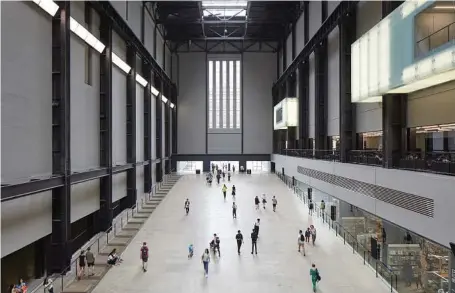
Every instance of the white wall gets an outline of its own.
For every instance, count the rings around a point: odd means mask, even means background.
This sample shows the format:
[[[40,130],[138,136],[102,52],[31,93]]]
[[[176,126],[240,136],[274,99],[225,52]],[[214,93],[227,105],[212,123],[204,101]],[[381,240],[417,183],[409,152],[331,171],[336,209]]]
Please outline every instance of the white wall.
[[[382,128],[382,105],[379,103],[356,103],[356,133],[381,130]],[[368,31],[382,19],[382,7],[380,1],[361,1],[357,6],[356,33],[357,39]]]
[[[136,169],[136,181],[137,197],[138,201],[144,194],[144,166],[137,166]]]
[[[94,180],[76,184],[71,186],[71,224],[82,218],[87,216],[96,211],[100,208],[100,180]]]
[[[71,169],[74,171],[85,171],[99,166],[99,155],[100,133],[99,129],[100,121],[99,115],[100,111],[99,101],[100,91],[100,56],[97,51],[92,50],[92,56],[91,85],[87,84],[85,73],[87,64],[86,61],[86,43],[74,34],[71,34],[70,43],[70,52],[71,56],[70,63],[71,72],[70,76],[71,80],[71,104],[70,108],[71,112]],[[85,2],[71,2],[71,16],[76,19],[79,23],[84,23]],[[92,23],[91,32],[97,37],[99,37],[99,16],[92,10]]]
[[[178,102],[177,106],[178,124],[177,130],[178,142],[178,154],[206,154],[206,148],[206,73],[207,69],[206,62],[206,53],[189,53],[179,55],[179,78],[180,82]]]
[[[439,124],[450,123],[455,123],[455,81],[451,82],[434,87],[428,88],[408,95],[407,126],[409,127],[424,126]]]
[[[159,32],[157,32],[156,43],[157,41],[156,48],[156,56],[155,58],[158,64],[161,68],[164,68],[164,55],[163,44],[163,40]]]
[[[244,140],[243,151],[246,154],[265,154],[272,153],[273,149],[273,107],[272,94],[270,86],[276,80],[276,55],[269,53],[244,53],[243,56],[243,100],[243,112],[247,115],[244,115],[243,136]]]
[[[241,134],[237,133],[209,133],[207,138],[208,140],[208,154],[241,154],[241,142],[242,138]]]
[[[309,58],[309,102],[308,107],[309,105],[309,138],[315,138],[315,57],[314,53],[312,53]]]
[[[328,105],[328,109],[327,113],[328,117],[327,128],[327,135],[332,136],[339,135],[340,115],[340,93],[339,80],[340,82],[339,73],[339,31],[337,26],[329,35],[328,40]]]
[[[127,22],[130,27],[138,39],[142,38],[141,37],[141,23],[142,5],[142,1],[126,1],[128,4],[128,13]],[[111,1],[111,3],[113,2],[115,1]]]
[[[145,48],[149,51],[152,56],[154,56],[153,51],[154,53],[154,37],[153,39],[154,33],[155,25],[151,17],[148,13],[149,12],[145,11],[144,16],[144,34],[145,38],[144,43]]]
[[[276,165],[276,170],[280,171],[284,166],[286,175],[293,176],[297,179],[320,190],[387,220],[446,246],[451,241],[455,241],[455,232],[453,210],[455,203],[453,195],[453,186],[455,186],[455,177],[425,173],[375,167],[353,164],[331,162],[282,156],[278,155],[272,155],[272,160]],[[363,194],[358,193],[305,176],[297,172],[298,165],[312,169],[364,182],[381,186],[424,197],[434,199],[434,218],[428,217],[373,198]]]
[[[52,69],[51,34],[52,28],[51,17],[32,2],[1,2],[1,98],[1,150],[2,166],[1,179],[3,183],[40,175],[48,175],[52,173],[52,111],[51,107],[52,99]]]

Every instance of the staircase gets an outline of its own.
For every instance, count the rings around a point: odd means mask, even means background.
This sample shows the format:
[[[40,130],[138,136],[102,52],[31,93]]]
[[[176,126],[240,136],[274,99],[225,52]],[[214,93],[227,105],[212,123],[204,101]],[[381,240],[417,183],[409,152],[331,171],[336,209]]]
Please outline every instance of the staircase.
[[[115,247],[117,254],[121,255],[138,231],[168,193],[182,176],[172,174],[167,177],[165,182],[161,182],[153,195],[149,199],[147,196],[138,202],[138,207],[134,209],[131,216],[127,217],[127,220],[122,222],[113,228],[113,237],[108,239],[107,243],[94,258],[96,259],[93,272],[94,276],[85,276],[80,280],[74,278],[65,285],[62,291],[56,283],[54,283],[54,293],[88,293],[92,291],[111,267],[107,263],[107,258],[109,254]],[[86,273],[87,275],[87,266]]]

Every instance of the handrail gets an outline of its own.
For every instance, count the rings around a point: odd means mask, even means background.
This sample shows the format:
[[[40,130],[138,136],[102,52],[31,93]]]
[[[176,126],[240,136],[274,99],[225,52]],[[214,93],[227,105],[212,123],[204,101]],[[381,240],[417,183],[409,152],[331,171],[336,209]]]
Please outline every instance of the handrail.
[[[97,251],[98,255],[102,249],[100,249],[100,242],[99,242],[102,238],[106,237],[106,246],[109,242],[109,233],[113,231],[115,236],[116,232],[116,227],[119,222],[121,223],[121,227],[123,227],[123,219],[126,210],[126,218],[128,219],[129,210],[131,210],[133,216],[134,214],[134,210],[139,209],[139,202],[143,204],[144,197],[148,195],[143,194],[140,198],[137,198],[136,202],[133,206],[122,211],[119,215],[120,217],[113,218],[112,224],[107,230],[98,233],[99,235],[82,246],[81,248],[86,247],[92,247],[96,243],[98,244]],[[69,265],[58,274],[54,274],[45,278],[52,280],[52,284],[55,286],[56,285],[55,281],[61,277],[61,283],[60,283],[62,290],[64,287],[64,277],[67,277],[67,273],[70,272],[73,266],[76,265],[76,270],[75,272],[77,277],[78,268],[77,267],[78,256],[80,249],[78,249],[72,256],[77,255],[72,258]],[[158,182],[152,185],[151,191],[148,196],[150,200],[151,195],[156,193],[159,188],[165,179],[173,175],[173,168],[170,173],[164,175],[162,179]],[[32,293],[36,293],[41,289],[46,290],[45,286],[42,282],[37,286],[28,292]]]
[[[447,30],[447,39],[445,43],[447,43],[451,40],[450,35],[451,25],[452,27],[455,23],[455,22],[453,22],[443,27],[429,35],[421,39],[415,43],[418,49],[419,48],[418,46],[423,43],[423,42],[428,40],[428,51],[424,52],[417,51],[417,56],[422,55],[429,52],[430,51],[437,48],[442,45],[444,44],[442,43],[440,44],[435,47],[432,47],[431,44],[431,38],[437,34],[443,31],[443,30]]]
[[[382,261],[374,259],[370,257],[371,251],[358,242],[354,236],[348,231],[338,222],[332,220],[330,215],[319,207],[317,204],[313,202],[315,208],[314,211],[317,217],[322,218],[323,223],[327,223],[329,228],[335,231],[337,237],[342,235],[343,232],[343,238],[344,244],[346,244],[346,240],[353,250],[353,253],[357,252],[358,255],[363,256],[364,265],[366,265],[366,261],[376,272],[376,277],[381,274],[385,271],[390,275],[390,280],[386,280],[386,281],[390,283],[390,289],[393,293],[393,289],[397,290],[398,284],[398,278],[397,274],[384,264]],[[298,195],[301,200],[307,205],[307,201],[303,195],[301,198],[301,194],[305,195],[305,192],[295,185],[295,181],[289,176],[278,173],[277,172],[277,176],[290,188],[292,188],[294,193]]]
[[[436,31],[429,35],[423,38],[416,42],[418,44],[427,39],[433,36],[443,30],[455,24],[455,22],[453,22],[449,24]]]

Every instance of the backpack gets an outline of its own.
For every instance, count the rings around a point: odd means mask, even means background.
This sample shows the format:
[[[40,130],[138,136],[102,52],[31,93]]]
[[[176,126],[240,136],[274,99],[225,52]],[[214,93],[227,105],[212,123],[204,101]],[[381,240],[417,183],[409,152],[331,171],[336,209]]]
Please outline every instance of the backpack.
[[[148,258],[148,248],[146,247],[142,247],[141,250],[141,254],[142,258]]]
[[[304,241],[303,242],[305,241],[305,237],[302,233],[300,236],[300,241]]]
[[[316,268],[316,278],[318,282],[321,281],[321,277],[318,270]]]
[[[219,237],[216,237],[216,244],[219,245],[220,244],[220,240]]]

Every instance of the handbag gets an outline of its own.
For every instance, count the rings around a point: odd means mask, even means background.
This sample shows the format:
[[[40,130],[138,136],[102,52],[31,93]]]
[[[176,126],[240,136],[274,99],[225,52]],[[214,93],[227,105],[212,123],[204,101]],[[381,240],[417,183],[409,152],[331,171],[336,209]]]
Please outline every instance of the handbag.
[[[321,281],[321,277],[318,270],[316,270],[316,279],[318,282]]]

